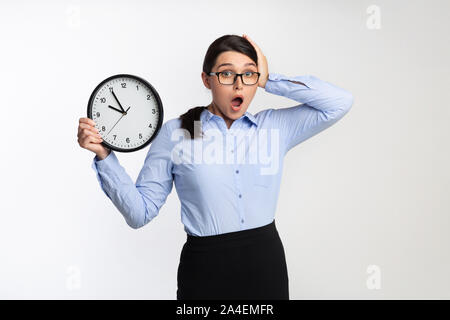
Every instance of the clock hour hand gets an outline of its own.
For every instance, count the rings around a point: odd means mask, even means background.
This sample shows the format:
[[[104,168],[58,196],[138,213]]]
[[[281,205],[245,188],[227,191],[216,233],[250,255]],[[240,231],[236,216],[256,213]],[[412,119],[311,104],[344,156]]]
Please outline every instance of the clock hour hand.
[[[122,113],[125,113],[125,111],[119,101],[113,90],[113,88],[111,91],[115,99],[119,105],[122,111]]]
[[[111,106],[112,105],[108,105],[108,107],[118,112],[123,114],[123,111],[120,110],[116,108]]]

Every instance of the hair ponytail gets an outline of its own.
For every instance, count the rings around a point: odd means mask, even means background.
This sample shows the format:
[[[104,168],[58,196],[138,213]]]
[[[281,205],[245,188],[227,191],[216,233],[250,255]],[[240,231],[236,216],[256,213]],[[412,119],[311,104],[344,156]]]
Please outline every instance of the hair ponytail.
[[[199,106],[189,109],[188,111],[178,117],[182,120],[181,127],[181,128],[186,129],[190,134],[191,139],[194,139],[194,126],[195,122],[193,121],[200,121],[200,114],[201,114],[203,110],[207,108],[206,106]]]

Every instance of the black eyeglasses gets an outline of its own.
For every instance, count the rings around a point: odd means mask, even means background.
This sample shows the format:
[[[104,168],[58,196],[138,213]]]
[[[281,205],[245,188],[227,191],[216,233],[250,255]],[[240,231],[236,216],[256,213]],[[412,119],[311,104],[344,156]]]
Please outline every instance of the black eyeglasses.
[[[226,85],[233,85],[235,82],[238,76],[240,76],[243,83],[243,84],[248,85],[253,85],[257,83],[259,79],[260,75],[260,73],[258,72],[254,72],[250,71],[246,72],[240,74],[229,71],[224,71],[220,72],[211,72],[207,74],[210,75],[216,75],[218,78],[219,83]]]

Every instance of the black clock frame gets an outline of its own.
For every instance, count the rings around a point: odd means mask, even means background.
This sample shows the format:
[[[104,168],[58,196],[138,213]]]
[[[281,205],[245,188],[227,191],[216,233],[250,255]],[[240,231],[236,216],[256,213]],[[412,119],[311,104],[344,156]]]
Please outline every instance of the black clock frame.
[[[93,120],[92,113],[92,106],[96,95],[98,91],[105,83],[117,78],[132,78],[143,83],[145,85],[151,90],[156,99],[157,105],[159,112],[160,117],[155,131],[152,136],[147,142],[140,146],[132,149],[125,149],[121,148],[111,145],[104,140],[100,143],[104,146],[112,150],[119,152],[134,152],[144,148],[149,145],[158,134],[162,126],[164,114],[163,113],[163,107],[161,99],[158,93],[154,87],[147,81],[141,77],[130,74],[117,74],[107,78],[99,83],[91,94],[88,102],[87,111],[87,117]]]

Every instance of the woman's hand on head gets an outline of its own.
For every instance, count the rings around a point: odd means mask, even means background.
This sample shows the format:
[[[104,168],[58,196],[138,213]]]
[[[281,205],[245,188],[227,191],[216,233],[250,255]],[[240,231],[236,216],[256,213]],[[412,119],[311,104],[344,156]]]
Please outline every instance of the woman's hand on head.
[[[95,123],[92,119],[88,118],[80,118],[79,121],[78,132],[77,137],[78,135],[78,142],[81,147],[90,151],[94,152],[98,158],[102,160],[108,156],[110,152],[110,149],[105,147],[101,144],[102,140],[101,136],[98,131],[95,127]]]
[[[268,79],[269,72],[268,71],[268,65],[267,60],[265,56],[262,52],[260,48],[256,45],[256,43],[251,40],[248,36],[244,34],[243,37],[249,41],[253,46],[256,52],[257,52],[258,62],[258,72],[261,72],[260,77],[258,82],[258,86],[262,88],[264,88],[266,83]]]

